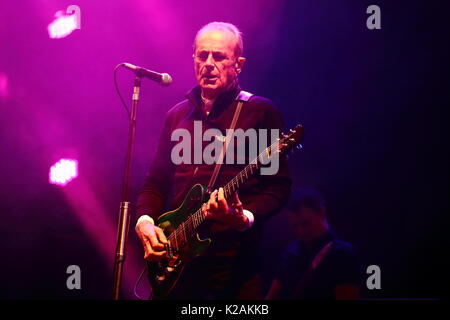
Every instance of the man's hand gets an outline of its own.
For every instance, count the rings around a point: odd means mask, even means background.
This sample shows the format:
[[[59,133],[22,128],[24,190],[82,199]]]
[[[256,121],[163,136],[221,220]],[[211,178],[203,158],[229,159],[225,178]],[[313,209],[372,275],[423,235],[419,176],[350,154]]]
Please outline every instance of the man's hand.
[[[135,230],[141,241],[143,245],[144,249],[144,259],[151,261],[159,261],[163,259],[166,253],[164,249],[166,244],[168,243],[162,229],[158,227],[153,225],[150,221],[146,220],[141,220],[137,225]]]
[[[202,206],[202,212],[207,220],[208,219],[215,220],[224,223],[228,225],[232,228],[237,230],[241,230],[245,229],[248,224],[248,220],[247,216],[243,212],[243,206],[236,193],[230,198],[228,203],[224,196],[224,192],[223,188],[219,188],[219,190],[216,190],[212,193],[211,193],[209,201]]]

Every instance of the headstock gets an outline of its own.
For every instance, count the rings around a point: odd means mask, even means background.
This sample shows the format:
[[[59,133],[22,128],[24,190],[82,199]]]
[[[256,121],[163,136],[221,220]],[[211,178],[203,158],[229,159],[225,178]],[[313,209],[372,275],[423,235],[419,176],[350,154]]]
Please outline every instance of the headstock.
[[[302,147],[299,143],[303,140],[304,136],[304,131],[303,127],[299,123],[294,129],[290,129],[289,133],[284,134],[283,133],[279,139],[277,148],[279,153],[285,153],[289,151],[295,147],[296,146],[300,148]]]

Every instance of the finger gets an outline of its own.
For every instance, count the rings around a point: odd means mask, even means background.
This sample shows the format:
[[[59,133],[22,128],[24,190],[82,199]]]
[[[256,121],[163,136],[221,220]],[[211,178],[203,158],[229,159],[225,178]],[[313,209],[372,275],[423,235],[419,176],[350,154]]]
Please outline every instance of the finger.
[[[151,254],[152,254],[154,250],[152,248],[149,242],[147,241],[148,242],[144,242],[145,256],[146,257],[147,257]]]
[[[148,253],[152,255],[155,254],[162,252],[166,252],[166,250],[157,249],[151,245],[151,243],[147,240],[144,244],[145,249]],[[164,249],[165,247],[160,244]]]
[[[211,203],[215,203],[217,200],[218,190],[216,190],[210,194],[210,197],[209,202]]]
[[[154,251],[150,251],[145,254],[144,259],[150,261],[159,261],[163,259],[161,258],[164,258],[166,254],[166,251],[160,251],[156,252]]]
[[[243,205],[238,196],[236,192],[235,200],[234,203],[236,207],[242,207]]]
[[[153,253],[153,250],[149,242],[144,240],[142,240],[142,241],[144,248],[144,259],[148,260],[149,256]]]
[[[168,242],[166,237],[162,229],[158,227],[156,229],[155,227],[155,232],[158,238],[160,243],[165,244],[169,243]]]
[[[220,201],[224,199],[224,190],[221,186],[221,188],[219,188],[218,193],[217,200]]]
[[[239,208],[243,206],[243,205],[238,196],[238,194],[239,193],[235,192],[232,197],[233,197],[233,201],[232,204],[233,204],[232,206],[236,208]]]
[[[230,202],[234,203],[238,203],[240,201],[238,197],[237,192],[234,192],[231,197],[232,201]]]
[[[228,211],[228,206],[227,201],[224,196],[224,192],[223,188],[220,188],[218,194],[218,204],[219,208],[222,212],[227,213]]]
[[[216,189],[210,196],[210,200],[208,201],[207,208],[208,211],[213,211],[217,209],[218,208],[217,197],[218,192]]]
[[[205,202],[202,206],[201,210],[205,218],[208,218],[209,215],[208,214],[207,204]]]
[[[213,191],[210,195],[210,201],[215,201],[217,197],[218,191],[217,189]]]
[[[215,212],[216,211],[218,207],[218,203],[216,202],[212,203],[211,203],[207,205],[207,209],[210,214]]]
[[[163,249],[164,247],[164,245],[160,243],[158,239],[157,238],[156,234],[154,230],[151,230],[154,232],[150,232],[146,237],[150,243],[151,247],[156,250],[159,249]]]

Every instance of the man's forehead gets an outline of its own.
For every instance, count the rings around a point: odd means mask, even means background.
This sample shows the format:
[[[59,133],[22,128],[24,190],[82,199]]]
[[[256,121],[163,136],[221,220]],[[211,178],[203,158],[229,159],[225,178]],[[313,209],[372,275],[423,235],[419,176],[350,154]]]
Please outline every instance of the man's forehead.
[[[200,34],[197,39],[196,44],[196,50],[211,50],[220,51],[229,50],[233,50],[236,44],[236,40],[232,33],[225,30],[215,30],[211,31],[206,31]]]

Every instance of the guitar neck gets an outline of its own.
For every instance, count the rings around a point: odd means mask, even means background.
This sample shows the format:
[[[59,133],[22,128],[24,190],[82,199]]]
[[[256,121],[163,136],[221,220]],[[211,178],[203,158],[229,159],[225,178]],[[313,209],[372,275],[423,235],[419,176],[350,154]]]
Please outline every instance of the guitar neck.
[[[232,195],[250,178],[259,170],[261,166],[261,162],[257,160],[259,159],[259,157],[254,160],[241,171],[223,187],[224,191],[224,195],[226,199],[227,198]]]
[[[223,187],[225,199],[232,196],[240,187],[254,175],[256,174],[263,164],[269,163],[271,157],[275,153],[283,154],[291,149],[302,140],[304,135],[303,128],[301,125],[297,125],[292,131],[292,128],[288,134],[284,134],[271,145],[263,150],[260,154]],[[168,237],[169,243],[169,251],[173,244],[176,251],[185,244],[193,236],[197,229],[205,220],[205,218],[200,207],[196,212],[192,214],[173,231]],[[301,148],[301,145],[296,146]]]
[[[270,157],[277,142],[268,147],[256,158],[251,162],[232,179],[223,187],[225,199],[234,194],[242,185],[258,172],[263,162],[263,157]],[[172,239],[168,239],[178,244],[176,246],[183,245],[191,237],[193,236],[197,229],[205,220],[205,218],[200,208],[185,221],[181,223],[171,235]]]

